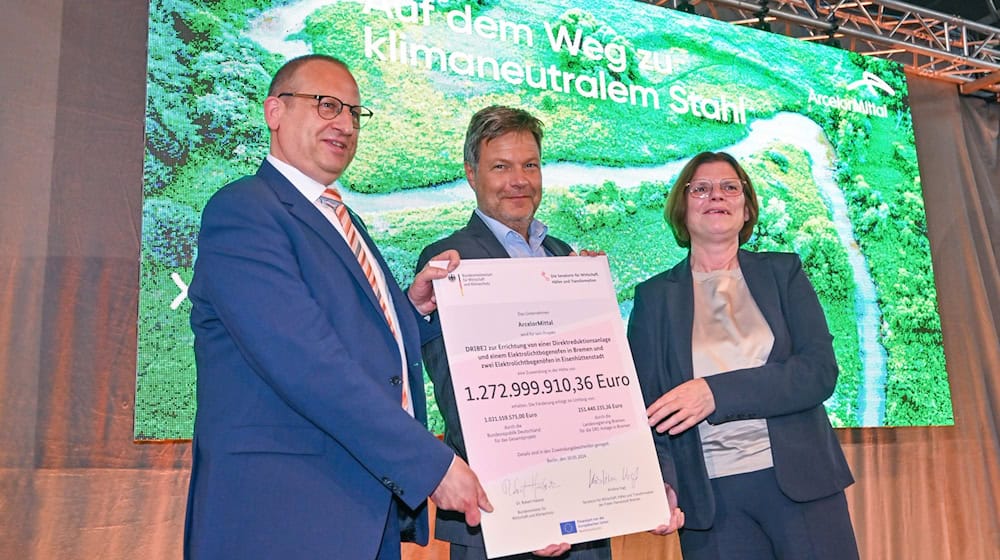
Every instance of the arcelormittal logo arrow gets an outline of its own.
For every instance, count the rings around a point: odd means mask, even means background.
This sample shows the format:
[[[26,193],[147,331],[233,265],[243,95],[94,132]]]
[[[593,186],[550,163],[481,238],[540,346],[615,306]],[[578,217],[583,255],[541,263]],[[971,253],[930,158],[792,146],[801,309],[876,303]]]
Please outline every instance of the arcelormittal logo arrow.
[[[863,78],[852,83],[847,86],[848,91],[852,91],[863,86],[867,87],[869,92],[873,95],[877,95],[876,88],[884,91],[887,95],[891,96],[895,95],[896,91],[878,76],[867,71],[863,71]]]

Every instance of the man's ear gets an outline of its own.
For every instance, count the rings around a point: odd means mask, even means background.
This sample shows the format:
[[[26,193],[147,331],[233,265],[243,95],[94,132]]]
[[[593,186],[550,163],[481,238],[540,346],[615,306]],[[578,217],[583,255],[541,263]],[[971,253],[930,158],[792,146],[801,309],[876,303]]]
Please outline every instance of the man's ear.
[[[476,175],[476,171],[470,163],[466,162],[464,164],[464,168],[467,180],[474,191],[476,190],[476,181],[475,183]]]
[[[265,99],[264,106],[264,117],[269,129],[272,130],[277,130],[281,115],[285,109],[285,105],[280,99],[274,96],[270,96]]]

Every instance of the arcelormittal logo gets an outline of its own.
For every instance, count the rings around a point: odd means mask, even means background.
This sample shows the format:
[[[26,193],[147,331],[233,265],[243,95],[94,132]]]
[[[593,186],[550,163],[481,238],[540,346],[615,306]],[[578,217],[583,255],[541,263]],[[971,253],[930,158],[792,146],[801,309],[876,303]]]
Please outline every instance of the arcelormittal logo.
[[[883,118],[888,118],[888,108],[875,100],[864,99],[856,93],[848,97],[820,93],[810,88],[808,100],[810,104],[815,104],[837,109]],[[896,95],[896,91],[878,76],[868,71],[864,71],[861,79],[852,82],[846,86],[846,91],[854,91],[865,87],[872,97],[880,97],[879,89],[885,95],[892,97]]]

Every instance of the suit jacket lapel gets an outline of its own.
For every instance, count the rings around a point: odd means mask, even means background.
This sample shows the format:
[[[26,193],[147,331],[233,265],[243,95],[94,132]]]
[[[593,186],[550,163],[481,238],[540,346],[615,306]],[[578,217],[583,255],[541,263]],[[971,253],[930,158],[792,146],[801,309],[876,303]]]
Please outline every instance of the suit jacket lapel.
[[[666,310],[670,319],[668,335],[673,339],[667,343],[673,348],[673,354],[676,358],[678,367],[685,380],[693,379],[692,332],[694,318],[693,283],[689,257],[686,257],[681,263],[670,271],[665,284],[666,294],[665,300]]]
[[[761,255],[741,250],[738,255],[740,265],[747,287],[757,306],[771,330],[774,337],[774,343],[768,358],[768,362],[775,356],[782,357],[787,350],[788,339],[788,332],[782,308],[781,297],[775,278],[773,270],[765,263]]]
[[[265,160],[258,171],[258,176],[262,177],[272,188],[279,199],[286,207],[290,213],[305,224],[324,240],[366,294],[372,305],[381,312],[381,307],[356,257],[343,237],[315,205],[304,197],[281,173]],[[388,270],[385,266],[364,229],[358,221],[354,220],[357,227],[382,268],[384,272]]]
[[[480,245],[487,256],[486,258],[509,258],[507,251],[482,219],[473,211],[472,217],[465,228],[470,237]]]
[[[762,264],[760,257],[752,253],[742,250],[737,254],[743,276],[749,290],[754,300],[773,333],[779,333],[778,325],[783,321],[778,291],[774,289],[774,283],[769,281],[773,277],[770,268]]]
[[[563,256],[567,256],[569,253],[564,250],[564,248],[554,241],[551,237],[547,235],[543,240],[542,245],[551,255],[560,257]]]

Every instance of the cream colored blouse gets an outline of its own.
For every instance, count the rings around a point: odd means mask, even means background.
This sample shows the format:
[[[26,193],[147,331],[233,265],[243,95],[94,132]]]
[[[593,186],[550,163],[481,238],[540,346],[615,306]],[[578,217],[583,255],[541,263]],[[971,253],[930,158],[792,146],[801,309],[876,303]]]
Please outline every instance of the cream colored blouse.
[[[774,342],[773,334],[749,291],[741,271],[737,269],[692,273],[694,282],[694,320],[692,334],[692,350],[694,377],[699,378],[734,370],[761,366],[765,364]],[[698,427],[709,477],[714,478],[760,470],[773,466],[768,430],[765,419],[754,419],[727,422],[714,426],[703,420]]]

